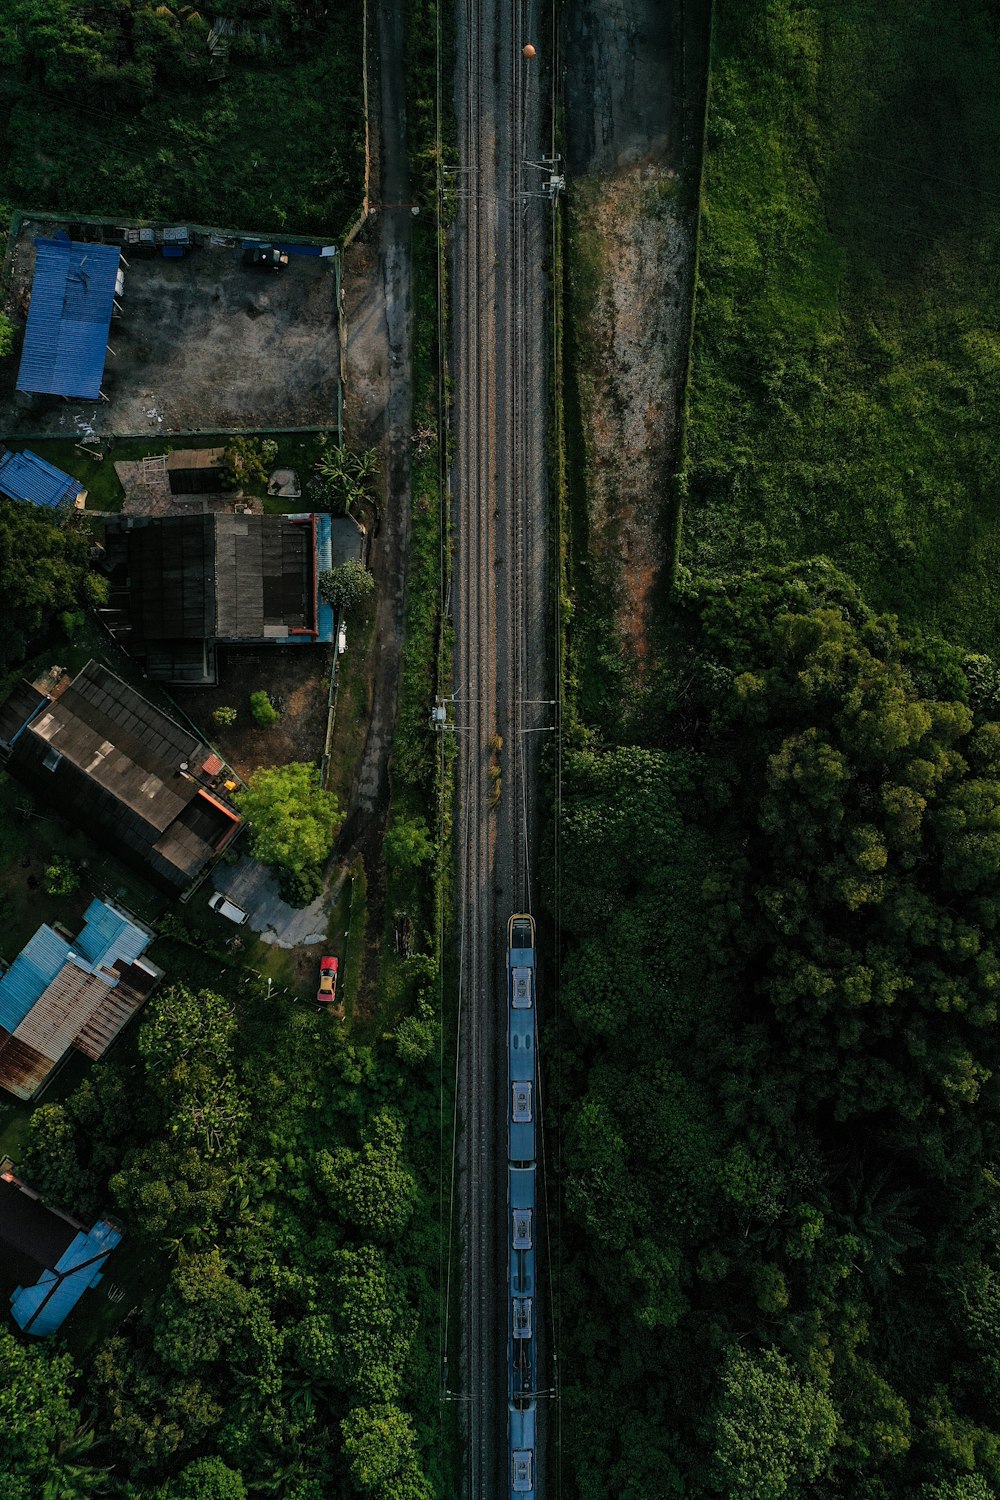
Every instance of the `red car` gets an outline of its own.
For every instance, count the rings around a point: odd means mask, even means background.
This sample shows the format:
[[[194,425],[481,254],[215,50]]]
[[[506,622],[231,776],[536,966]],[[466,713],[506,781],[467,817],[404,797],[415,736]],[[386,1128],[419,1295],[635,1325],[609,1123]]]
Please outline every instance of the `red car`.
[[[339,966],[337,958],[333,957],[323,957],[320,962],[320,983],[317,995],[317,1002],[323,1004],[333,1004],[335,1000]]]

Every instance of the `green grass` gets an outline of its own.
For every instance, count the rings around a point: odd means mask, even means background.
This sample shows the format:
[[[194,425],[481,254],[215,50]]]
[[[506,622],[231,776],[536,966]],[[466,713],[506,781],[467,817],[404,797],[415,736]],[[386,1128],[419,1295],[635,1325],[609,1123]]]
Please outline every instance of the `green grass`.
[[[1000,417],[1000,282],[995,271],[1000,234],[1000,106],[994,84],[1000,62],[1000,44],[986,0],[949,10],[927,0],[854,0],[821,9],[719,0],[713,72],[682,563],[710,571],[825,554],[852,573],[872,602],[978,650],[1000,651],[1000,540],[993,491],[995,433]]]
[[[43,458],[78,479],[88,490],[87,511],[121,511],[124,494],[114,468],[115,461],[127,461],[168,452],[175,448],[194,449],[226,445],[226,435],[203,435],[188,439],[167,440],[161,436],[144,439],[104,438],[99,448],[104,457],[100,460],[71,439],[32,439],[13,446],[29,448]],[[296,471],[304,492],[319,451],[319,435],[273,434],[261,433],[262,439],[272,436],[278,447],[274,468],[291,468]],[[250,485],[246,492],[263,497],[265,514],[280,514],[308,510],[312,507],[306,492],[297,500],[279,499],[265,496],[263,487]]]
[[[367,884],[363,860],[359,858],[353,862],[330,910],[327,932],[328,952],[338,957],[340,964],[338,983],[338,1001],[344,1006],[346,1019],[355,1019],[357,998],[361,975],[367,916],[366,898]]]

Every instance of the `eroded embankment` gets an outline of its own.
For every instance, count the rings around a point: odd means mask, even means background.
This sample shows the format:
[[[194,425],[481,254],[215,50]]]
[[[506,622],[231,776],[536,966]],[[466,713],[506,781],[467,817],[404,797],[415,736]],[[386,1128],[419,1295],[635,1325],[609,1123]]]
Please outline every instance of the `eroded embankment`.
[[[657,0],[625,0],[612,20],[592,0],[582,0],[568,21],[565,126],[568,167],[568,260],[573,368],[568,372],[579,420],[581,449],[572,465],[592,563],[602,594],[611,600],[619,641],[640,672],[649,650],[651,604],[657,579],[669,556],[667,498],[677,458],[694,277],[700,115],[707,51],[707,18],[673,18]]]

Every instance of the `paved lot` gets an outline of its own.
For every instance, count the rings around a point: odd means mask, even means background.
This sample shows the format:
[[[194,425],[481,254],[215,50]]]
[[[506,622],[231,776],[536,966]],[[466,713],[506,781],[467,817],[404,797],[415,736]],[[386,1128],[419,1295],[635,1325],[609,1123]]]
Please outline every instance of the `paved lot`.
[[[132,259],[127,270],[122,316],[113,320],[103,387],[109,402],[83,402],[19,395],[14,391],[19,355],[0,366],[0,434],[67,436],[87,434],[145,435],[181,431],[255,430],[335,425],[340,361],[333,259],[292,256],[287,266],[272,274],[243,267],[239,245],[229,248],[198,247],[181,260]],[[19,322],[26,311],[34,263],[34,236],[48,227],[36,222],[21,234],[16,252],[10,303]]]
[[[303,945],[317,945],[325,942],[327,923],[324,897],[320,897],[304,909],[293,908],[280,899],[276,882],[264,865],[245,855],[234,865],[218,864],[213,871],[214,888],[222,892],[249,913],[249,927],[261,937],[262,941],[290,949]]]

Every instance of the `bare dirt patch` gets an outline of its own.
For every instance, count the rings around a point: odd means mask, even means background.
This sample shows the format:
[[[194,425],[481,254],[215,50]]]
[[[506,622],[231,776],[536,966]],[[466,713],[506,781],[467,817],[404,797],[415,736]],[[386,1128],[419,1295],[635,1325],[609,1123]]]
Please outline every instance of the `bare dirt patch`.
[[[588,462],[587,505],[589,537],[598,554],[621,574],[617,618],[620,631],[639,664],[645,659],[651,591],[664,556],[662,511],[675,454],[688,327],[687,287],[691,265],[691,233],[687,218],[677,206],[675,172],[660,160],[622,168],[609,177],[592,176],[576,187],[571,210],[572,236],[577,247],[575,268],[578,341],[583,357],[577,376]]]
[[[318,761],[322,755],[326,729],[329,677],[332,664],[332,649],[324,646],[276,646],[270,647],[219,646],[220,683],[215,688],[172,688],[172,695],[244,780],[259,767],[280,765],[295,761]],[[249,694],[264,689],[283,715],[278,723],[269,727],[256,726],[249,709]],[[216,727],[211,718],[213,710],[224,705],[237,709],[237,722],[230,728]]]
[[[0,367],[0,433],[73,437],[80,434],[153,435],[159,433],[332,427],[336,421],[340,355],[333,258],[295,256],[276,274],[243,267],[239,241],[223,247],[199,245],[182,259],[131,259],[126,272],[122,316],[113,320],[103,387],[109,401],[83,402],[17,394],[14,389],[20,350]],[[26,220],[15,250],[8,307],[20,323],[26,314],[34,266],[36,236],[53,232],[55,225]]]
[[[623,0],[611,10],[594,0],[580,0],[569,15],[566,84],[572,329],[578,357],[575,377],[585,451],[582,466],[590,546],[609,575],[618,629],[640,672],[648,651],[653,591],[669,550],[664,524],[671,476],[676,465],[693,290],[697,161],[696,122],[702,63],[697,62],[707,34],[696,5],[683,15],[655,0]]]

